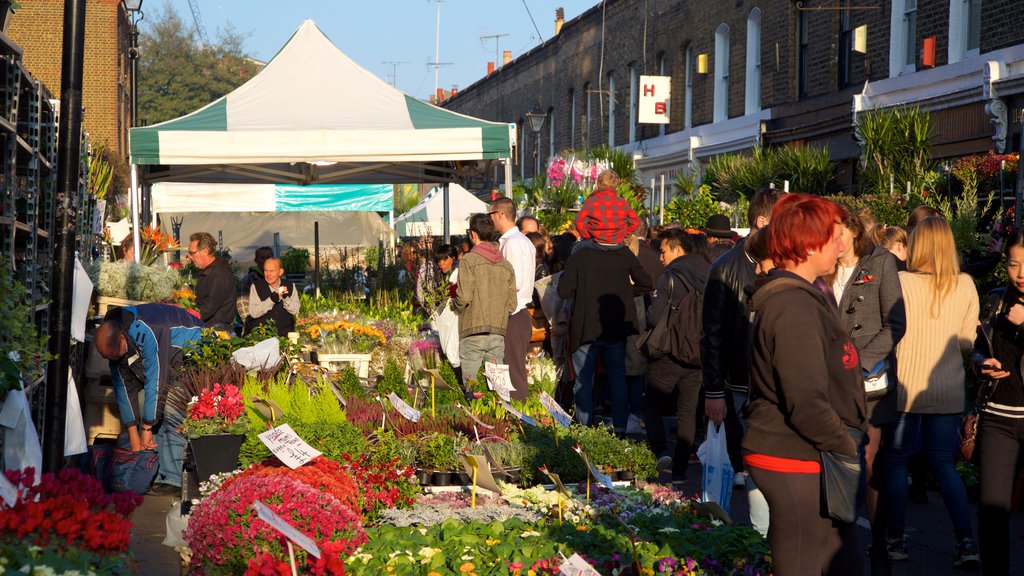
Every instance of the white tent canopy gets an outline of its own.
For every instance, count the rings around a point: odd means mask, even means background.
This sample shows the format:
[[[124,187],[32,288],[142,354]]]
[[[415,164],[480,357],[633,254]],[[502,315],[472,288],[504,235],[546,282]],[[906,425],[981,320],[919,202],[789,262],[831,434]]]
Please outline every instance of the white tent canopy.
[[[395,219],[395,230],[399,236],[407,236],[440,235],[444,229],[444,197],[442,188],[435,187],[415,206]],[[465,234],[468,226],[468,220],[471,215],[477,213],[488,213],[489,206],[458,184],[449,184],[449,229],[451,234]]]

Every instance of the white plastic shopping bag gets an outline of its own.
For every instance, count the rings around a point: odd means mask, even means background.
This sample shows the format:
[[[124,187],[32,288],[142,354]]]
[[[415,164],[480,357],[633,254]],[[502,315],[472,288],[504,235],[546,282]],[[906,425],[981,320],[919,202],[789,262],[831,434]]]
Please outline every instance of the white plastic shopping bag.
[[[460,367],[460,344],[458,320],[458,315],[450,308],[450,300],[448,300],[437,315],[433,318],[432,323],[433,327],[438,333],[439,338],[442,350],[453,367]]]
[[[238,349],[232,355],[233,360],[247,370],[269,369],[277,365],[281,359],[280,348],[280,343],[278,338],[269,338],[252,346]]]
[[[698,456],[702,465],[702,500],[706,502],[716,502],[727,514],[730,509],[730,502],[733,484],[733,468],[728,453],[725,428],[724,423],[718,426],[709,421],[705,439],[698,449]]]

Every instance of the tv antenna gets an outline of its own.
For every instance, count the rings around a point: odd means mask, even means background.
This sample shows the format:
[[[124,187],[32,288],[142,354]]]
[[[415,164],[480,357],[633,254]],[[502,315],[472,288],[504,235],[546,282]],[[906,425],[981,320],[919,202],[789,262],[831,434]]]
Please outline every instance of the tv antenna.
[[[409,63],[408,61],[381,61],[382,64],[389,65],[392,67],[391,84],[393,87],[397,87],[397,67],[402,64]]]
[[[494,39],[496,43],[495,50],[495,66],[500,66],[501,62],[499,59],[500,53],[500,38],[510,34],[504,33],[497,33],[499,34],[483,35],[479,36],[480,41],[482,46],[483,46],[485,40]]]

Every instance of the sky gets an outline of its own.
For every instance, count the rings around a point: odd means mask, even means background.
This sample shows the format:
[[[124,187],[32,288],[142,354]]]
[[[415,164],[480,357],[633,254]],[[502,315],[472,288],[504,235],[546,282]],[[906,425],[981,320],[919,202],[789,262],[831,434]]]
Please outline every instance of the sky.
[[[503,50],[511,50],[513,59],[554,36],[555,8],[563,6],[567,22],[600,2],[596,0],[442,0],[439,4],[434,0],[196,0],[208,36],[216,42],[218,32],[230,25],[247,36],[243,49],[252,57],[267,62],[306,18],[311,18],[344,53],[364,67],[409,95],[425,99],[435,92],[434,62],[449,63],[437,66],[438,86],[448,90],[454,85],[464,88],[486,75],[487,62],[497,59],[500,65]],[[143,12],[150,11],[155,14],[168,6],[176,10],[186,23],[193,22],[188,0],[147,0],[143,5]],[[440,10],[440,57],[435,61],[435,46],[438,6]],[[501,38],[481,38],[505,33]]]

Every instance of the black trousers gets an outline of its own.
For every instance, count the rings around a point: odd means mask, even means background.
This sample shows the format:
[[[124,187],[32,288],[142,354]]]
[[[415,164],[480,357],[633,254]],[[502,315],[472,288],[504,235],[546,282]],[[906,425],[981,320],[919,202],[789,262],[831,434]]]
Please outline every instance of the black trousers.
[[[676,406],[677,430],[672,475],[679,480],[685,476],[693,448],[696,431],[696,413],[699,395],[702,383],[702,374],[701,369],[686,367],[668,356],[651,362],[645,398],[645,415],[647,439],[652,451],[659,456],[665,453],[667,446],[666,433],[662,417],[667,406],[671,406],[674,397]]]
[[[509,374],[511,382],[515,390],[511,394],[511,398],[522,401],[528,397],[528,378],[526,366],[526,357],[529,350],[532,331],[532,319],[528,310],[524,308],[509,317],[505,335],[505,354],[503,362],[509,366]]]
[[[859,545],[856,525],[836,522],[823,515],[821,501],[821,474],[781,473],[748,466],[748,472],[767,500],[771,513],[768,541],[771,549],[775,576],[863,575],[863,552]]]
[[[978,427],[976,448],[979,464],[980,491],[979,506],[979,546],[984,574],[1005,576],[1011,574],[1009,563],[1010,557],[1009,523],[1013,488],[1024,443],[1024,419],[1009,418],[982,412]],[[1014,573],[1019,573],[1024,567],[1018,567]]]

